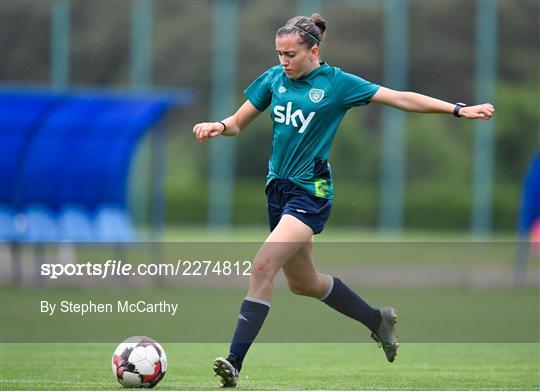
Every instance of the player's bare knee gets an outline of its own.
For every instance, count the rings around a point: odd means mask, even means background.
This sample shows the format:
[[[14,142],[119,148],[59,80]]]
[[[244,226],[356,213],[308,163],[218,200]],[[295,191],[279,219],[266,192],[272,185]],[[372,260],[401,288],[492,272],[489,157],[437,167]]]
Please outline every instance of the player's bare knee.
[[[262,258],[256,260],[253,265],[251,272],[252,277],[253,277],[258,281],[272,281],[275,275],[275,268],[273,264],[271,259],[266,258]]]

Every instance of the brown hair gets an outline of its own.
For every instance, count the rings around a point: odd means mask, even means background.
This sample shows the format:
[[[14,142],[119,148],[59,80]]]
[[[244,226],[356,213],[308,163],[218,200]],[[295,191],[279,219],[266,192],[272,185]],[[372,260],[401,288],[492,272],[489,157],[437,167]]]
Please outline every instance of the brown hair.
[[[323,38],[326,30],[326,21],[317,13],[311,15],[311,17],[301,16],[297,16],[289,20],[286,24],[277,30],[276,36],[288,35],[290,34],[297,33],[300,37],[302,44],[306,44],[309,49],[315,45],[319,45]]]

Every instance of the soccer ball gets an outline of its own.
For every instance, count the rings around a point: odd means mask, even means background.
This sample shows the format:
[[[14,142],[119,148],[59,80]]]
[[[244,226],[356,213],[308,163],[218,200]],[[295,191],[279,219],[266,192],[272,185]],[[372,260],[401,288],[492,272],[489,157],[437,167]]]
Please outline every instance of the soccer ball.
[[[114,352],[112,358],[112,370],[119,383],[126,388],[151,388],[158,384],[165,374],[167,369],[167,359],[166,354],[161,345],[152,339],[144,336],[135,336],[127,339],[120,343]]]

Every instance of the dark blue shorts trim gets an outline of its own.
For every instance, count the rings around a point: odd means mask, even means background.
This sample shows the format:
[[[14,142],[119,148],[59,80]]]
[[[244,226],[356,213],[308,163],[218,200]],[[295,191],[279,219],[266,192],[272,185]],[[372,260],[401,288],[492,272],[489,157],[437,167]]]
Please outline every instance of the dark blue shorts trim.
[[[330,215],[333,200],[317,197],[309,194],[289,180],[279,180],[273,180],[267,185],[266,191],[270,230],[273,231],[281,219],[282,215],[287,214],[294,216],[312,229],[315,234],[319,234],[323,229]]]

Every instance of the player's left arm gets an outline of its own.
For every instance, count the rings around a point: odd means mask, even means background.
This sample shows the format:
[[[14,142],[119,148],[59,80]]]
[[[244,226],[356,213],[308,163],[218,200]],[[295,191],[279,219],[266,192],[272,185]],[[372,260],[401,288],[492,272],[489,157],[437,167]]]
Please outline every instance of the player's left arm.
[[[408,112],[431,113],[441,113],[452,114],[457,105],[424,95],[412,92],[400,91],[392,90],[381,86],[371,99],[371,101],[393,107]],[[458,113],[460,117],[471,119],[479,119],[488,120],[494,115],[494,108],[492,104],[488,103],[478,105],[462,107]]]

